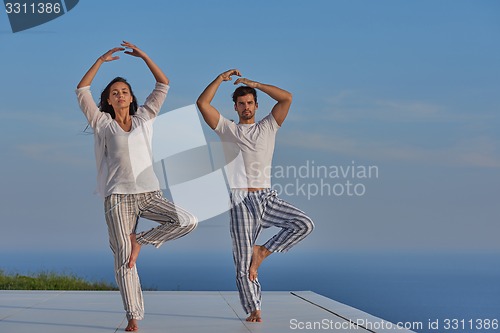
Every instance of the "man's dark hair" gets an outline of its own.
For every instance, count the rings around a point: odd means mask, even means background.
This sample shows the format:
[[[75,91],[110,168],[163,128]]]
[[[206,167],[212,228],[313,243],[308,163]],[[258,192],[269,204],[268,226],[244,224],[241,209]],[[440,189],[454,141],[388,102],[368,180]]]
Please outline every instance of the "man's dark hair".
[[[245,86],[239,86],[234,92],[232,95],[233,102],[236,104],[237,98],[243,96],[250,94],[252,94],[254,97],[255,103],[257,103],[257,93],[255,89],[251,87]]]

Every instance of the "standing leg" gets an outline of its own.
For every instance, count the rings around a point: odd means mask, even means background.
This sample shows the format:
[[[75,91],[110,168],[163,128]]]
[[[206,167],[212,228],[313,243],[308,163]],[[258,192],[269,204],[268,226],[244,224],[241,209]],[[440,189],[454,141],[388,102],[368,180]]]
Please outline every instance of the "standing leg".
[[[108,228],[110,246],[114,255],[115,278],[120,291],[129,324],[126,330],[137,330],[137,320],[143,319],[144,313],[144,308],[142,292],[136,266],[132,268],[128,267],[129,258],[132,250],[130,235],[133,231],[138,218],[138,213],[134,195],[121,195],[113,194],[105,198],[105,215]]]
[[[252,258],[254,244],[262,229],[260,225],[259,216],[260,215],[255,204],[252,199],[252,193],[242,192],[236,192],[231,194],[232,203],[230,213],[231,218],[230,225],[230,230],[232,241],[233,251],[233,255],[236,271],[236,282],[239,293],[241,303],[246,313],[251,314],[246,320],[253,321],[260,321],[261,299],[261,287],[258,279],[251,281],[249,278],[249,270]]]
[[[158,248],[166,241],[177,239],[184,236],[193,231],[196,227],[198,222],[195,216],[178,206],[164,198],[161,191],[144,194],[148,197],[141,203],[139,208],[141,217],[160,223],[157,227],[153,228],[148,231],[137,234],[137,241],[139,245],[150,244]]]

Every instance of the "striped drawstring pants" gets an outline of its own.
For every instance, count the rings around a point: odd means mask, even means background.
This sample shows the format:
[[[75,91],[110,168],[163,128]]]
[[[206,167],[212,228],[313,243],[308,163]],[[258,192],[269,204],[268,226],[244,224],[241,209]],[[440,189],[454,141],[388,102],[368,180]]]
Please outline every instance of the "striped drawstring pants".
[[[258,279],[250,282],[249,271],[253,252],[253,248],[262,229],[274,226],[282,229],[262,246],[273,252],[286,252],[312,232],[314,225],[311,219],[305,213],[278,197],[276,191],[268,189],[258,191],[251,192],[243,190],[231,190],[230,228],[233,250],[233,255],[236,271],[236,282],[241,303],[247,314],[261,309],[261,287]]]
[[[114,256],[115,278],[120,291],[128,320],[134,319],[141,320],[144,316],[144,308],[142,292],[136,266],[128,269],[128,263],[131,252],[131,242],[130,235],[136,232],[137,225],[139,217],[158,222],[158,226],[147,231],[136,234],[138,243],[142,245],[150,244],[158,248],[165,242],[179,238],[191,232],[196,228],[197,220],[193,215],[163,198],[161,190],[147,193],[131,194],[112,194],[106,197],[104,202],[105,210],[105,216],[108,229],[110,246]]]

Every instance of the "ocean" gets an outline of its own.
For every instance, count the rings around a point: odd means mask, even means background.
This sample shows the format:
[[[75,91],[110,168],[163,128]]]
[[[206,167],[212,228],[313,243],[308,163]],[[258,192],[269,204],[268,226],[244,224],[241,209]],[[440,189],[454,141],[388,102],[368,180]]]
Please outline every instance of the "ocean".
[[[418,253],[320,253],[293,251],[287,254],[275,254],[266,259],[258,273],[264,291],[288,291],[309,290],[362,310],[394,323],[422,323],[422,328],[418,332],[432,333],[453,332],[500,332],[500,328],[493,323],[500,321],[500,255],[492,253]],[[137,263],[143,289],[199,291],[203,290],[214,291],[236,290],[232,258],[229,252],[178,253],[144,248]],[[34,253],[0,254],[0,267],[4,272],[26,274],[46,271],[73,274],[94,281],[114,282],[112,257],[110,251],[100,253]],[[432,329],[432,323],[440,322],[440,330]],[[265,309],[265,297],[262,304]]]

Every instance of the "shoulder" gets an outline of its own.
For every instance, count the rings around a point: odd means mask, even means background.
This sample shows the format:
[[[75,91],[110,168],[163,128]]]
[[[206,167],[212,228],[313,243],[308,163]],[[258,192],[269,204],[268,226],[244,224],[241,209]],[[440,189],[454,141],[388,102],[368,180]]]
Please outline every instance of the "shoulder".
[[[280,127],[271,112],[267,116],[260,120],[257,124],[260,128],[271,131],[277,131]]]
[[[216,128],[214,129],[217,133],[221,133],[225,132],[228,128],[235,128],[236,126],[235,122],[226,118],[221,114],[220,113],[219,118]]]

